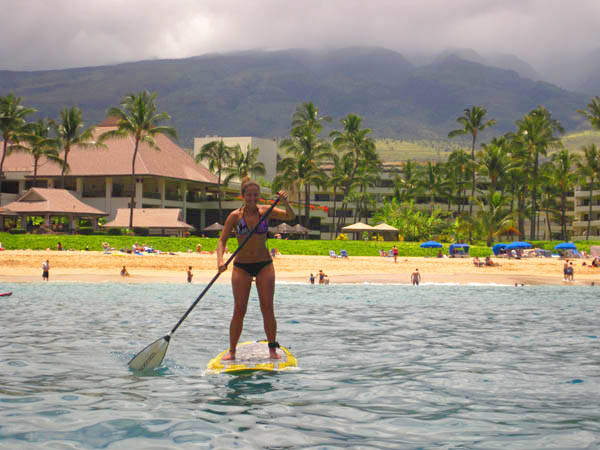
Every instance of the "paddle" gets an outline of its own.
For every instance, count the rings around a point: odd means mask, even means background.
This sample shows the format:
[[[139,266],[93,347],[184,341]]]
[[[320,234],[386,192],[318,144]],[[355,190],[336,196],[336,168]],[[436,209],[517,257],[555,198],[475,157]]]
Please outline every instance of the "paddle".
[[[143,371],[149,369],[153,369],[159,366],[162,362],[166,353],[171,337],[197,304],[220,276],[221,272],[219,270],[217,273],[203,290],[198,297],[168,334],[149,345],[137,354],[128,364],[129,368],[139,371]],[[259,220],[257,224],[250,232],[244,240],[233,253],[226,262],[224,266],[228,266],[230,263],[241,250],[256,231],[262,221],[268,217],[281,198],[277,197],[271,206]]]

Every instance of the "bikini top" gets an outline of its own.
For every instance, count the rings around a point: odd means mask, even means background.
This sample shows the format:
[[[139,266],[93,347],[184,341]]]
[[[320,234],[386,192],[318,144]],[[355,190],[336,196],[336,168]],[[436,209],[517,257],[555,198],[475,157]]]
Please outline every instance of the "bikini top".
[[[248,227],[244,216],[242,216],[242,219],[238,222],[237,226],[236,235],[244,235],[249,234],[251,230]],[[268,231],[268,225],[267,221],[263,218],[259,223],[255,234],[266,234]]]

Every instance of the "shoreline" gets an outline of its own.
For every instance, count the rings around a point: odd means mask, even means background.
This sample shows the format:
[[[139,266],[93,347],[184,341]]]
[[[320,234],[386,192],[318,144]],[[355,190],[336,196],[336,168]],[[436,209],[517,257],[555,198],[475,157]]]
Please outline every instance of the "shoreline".
[[[329,276],[330,284],[387,284],[410,285],[410,274],[417,267],[422,275],[422,284],[477,285],[576,285],[600,285],[600,269],[581,265],[586,259],[574,259],[575,282],[563,281],[562,268],[564,261],[553,258],[537,258],[516,260],[494,259],[500,267],[476,267],[470,258],[455,259],[447,258],[399,257],[396,264],[392,258],[377,257],[350,257],[346,259],[335,259],[327,256],[283,255],[274,259],[277,282],[307,284],[310,273],[316,275],[320,268]],[[216,256],[208,254],[180,253],[173,255],[137,255],[88,251],[47,251],[11,250],[0,252],[0,282],[42,282],[41,265],[47,258],[50,262],[50,281],[103,283],[108,282],[147,283],[186,283],[186,268],[191,265],[194,276],[192,284],[206,284],[216,275]],[[217,279],[216,283],[230,283],[230,269]],[[131,276],[127,277],[120,276],[120,270],[124,264]]]

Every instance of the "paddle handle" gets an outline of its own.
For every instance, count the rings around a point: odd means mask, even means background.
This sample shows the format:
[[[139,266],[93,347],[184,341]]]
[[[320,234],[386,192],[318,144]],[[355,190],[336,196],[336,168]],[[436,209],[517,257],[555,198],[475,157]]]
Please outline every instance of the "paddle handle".
[[[260,219],[257,224],[228,259],[224,266],[228,266],[246,244],[248,241],[257,230],[263,220],[267,218],[280,200],[279,195],[270,207]],[[222,272],[218,271],[215,275],[188,309],[173,328],[169,334],[169,336],[174,333],[195,307],[197,304],[220,276]]]

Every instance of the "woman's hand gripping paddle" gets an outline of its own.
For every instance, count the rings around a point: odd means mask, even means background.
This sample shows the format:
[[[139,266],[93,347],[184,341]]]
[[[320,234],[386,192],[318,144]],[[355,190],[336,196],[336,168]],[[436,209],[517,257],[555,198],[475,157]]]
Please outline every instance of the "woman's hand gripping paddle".
[[[161,364],[167,351],[170,340],[173,334],[219,277],[221,273],[219,270],[198,297],[168,334],[149,345],[137,354],[128,364],[129,368],[138,371],[142,371],[156,368]],[[228,266],[245,245],[258,228],[261,222],[267,218],[279,201],[280,197],[277,197],[272,205],[263,216],[259,218],[257,225],[253,228],[244,240],[233,253],[226,262],[224,266]]]

